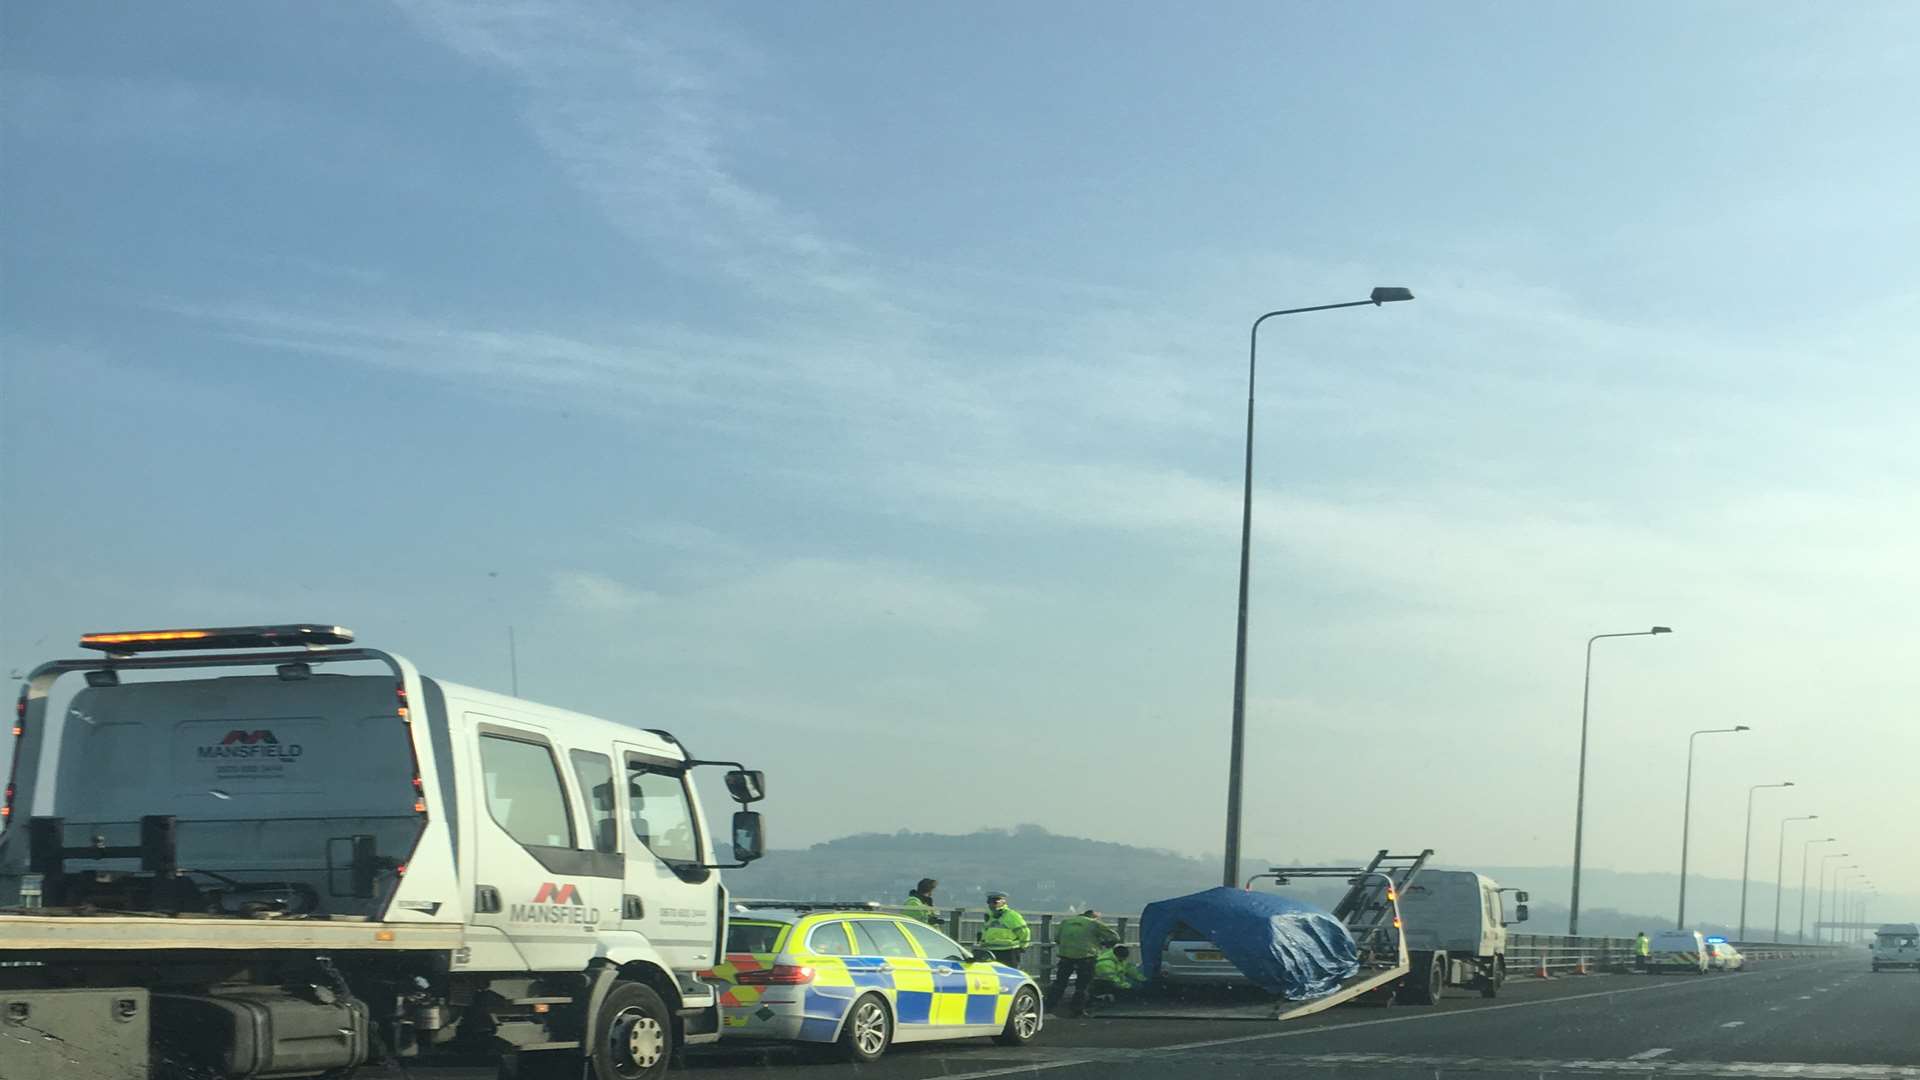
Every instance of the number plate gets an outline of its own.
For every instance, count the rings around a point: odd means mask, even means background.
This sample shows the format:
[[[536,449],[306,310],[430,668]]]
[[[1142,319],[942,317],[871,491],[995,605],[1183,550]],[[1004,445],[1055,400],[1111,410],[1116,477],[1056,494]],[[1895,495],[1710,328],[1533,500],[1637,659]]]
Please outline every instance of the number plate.
[[[1215,950],[1200,950],[1195,951],[1190,954],[1194,960],[1205,961],[1220,961],[1224,959],[1224,955],[1221,951]]]

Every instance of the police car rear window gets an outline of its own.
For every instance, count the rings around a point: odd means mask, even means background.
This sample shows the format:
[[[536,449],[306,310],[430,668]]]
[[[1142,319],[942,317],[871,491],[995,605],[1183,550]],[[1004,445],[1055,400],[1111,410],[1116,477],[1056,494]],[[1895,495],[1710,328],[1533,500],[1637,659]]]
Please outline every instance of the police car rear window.
[[[730,922],[728,929],[726,951],[730,953],[770,953],[776,951],[779,938],[786,929],[785,924]]]

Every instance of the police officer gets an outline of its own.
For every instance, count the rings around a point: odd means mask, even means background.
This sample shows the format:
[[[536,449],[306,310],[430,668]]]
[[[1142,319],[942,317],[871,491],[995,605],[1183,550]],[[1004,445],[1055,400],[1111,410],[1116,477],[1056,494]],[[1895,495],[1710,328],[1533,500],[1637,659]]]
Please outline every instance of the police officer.
[[[1018,968],[1022,954],[1031,940],[1031,931],[1023,917],[1008,905],[1006,894],[999,892],[991,892],[987,894],[988,914],[977,938],[977,944],[993,953],[998,962]]]
[[[904,903],[906,916],[926,923],[937,928],[940,924],[939,914],[934,905],[934,891],[938,884],[937,879],[921,878]]]
[[[1635,943],[1636,955],[1636,966],[1643,971],[1649,970],[1650,965],[1650,940],[1647,934],[1643,931],[1638,932]]]
[[[1144,974],[1130,959],[1131,951],[1128,946],[1119,945],[1103,950],[1096,961],[1094,977],[1094,994],[1098,999],[1117,998],[1130,994],[1145,982]]]
[[[1065,995],[1069,978],[1075,982],[1074,996],[1071,1007],[1073,1015],[1084,1014],[1091,992],[1097,960],[1102,950],[1119,943],[1119,934],[1099,920],[1098,912],[1090,910],[1069,916],[1060,923],[1055,934],[1057,962],[1054,977],[1048,988],[1046,1006],[1052,1013]]]

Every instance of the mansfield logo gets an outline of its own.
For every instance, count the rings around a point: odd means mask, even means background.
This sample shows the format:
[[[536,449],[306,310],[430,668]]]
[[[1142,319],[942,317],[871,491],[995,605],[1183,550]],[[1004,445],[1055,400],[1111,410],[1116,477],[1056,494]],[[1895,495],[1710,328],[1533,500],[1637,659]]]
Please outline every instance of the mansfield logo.
[[[242,730],[234,730],[229,732],[221,742],[223,746],[233,745],[237,743],[246,745],[265,744],[277,745],[278,741],[271,730],[259,730],[250,732]]]
[[[298,743],[281,743],[271,729],[259,729],[253,730],[235,729],[230,731],[216,744],[196,747],[197,758],[204,759],[275,759],[284,762],[299,758],[303,753],[303,746]]]
[[[508,921],[538,923],[571,923],[591,928],[601,920],[600,909],[587,907],[578,892],[576,884],[545,882],[539,886],[531,903],[517,903],[509,906]]]

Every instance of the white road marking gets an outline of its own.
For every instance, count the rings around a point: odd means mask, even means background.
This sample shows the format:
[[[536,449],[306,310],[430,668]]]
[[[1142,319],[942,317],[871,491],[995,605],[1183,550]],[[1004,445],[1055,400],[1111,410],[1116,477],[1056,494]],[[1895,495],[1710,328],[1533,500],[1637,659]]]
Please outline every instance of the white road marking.
[[[1652,1048],[1647,1050],[1634,1054],[1628,1056],[1628,1060],[1648,1060],[1671,1052],[1671,1048]]]
[[[1737,1020],[1726,1022],[1720,1025],[1723,1028],[1733,1028],[1744,1025],[1744,1021]]]
[[[1342,1024],[1320,1026],[1206,1040],[1126,1051],[1128,1061],[1142,1056],[1232,1045],[1252,1042],[1302,1037],[1376,1026],[1478,1015],[1505,1010],[1535,1007],[1644,992],[1726,985],[1718,982],[1681,981],[1656,983],[1622,989],[1597,991],[1539,1000],[1515,1002],[1444,1012],[1435,1011]],[[1097,1052],[1090,1054],[965,1073],[947,1074],[940,1080],[981,1080],[1093,1063],[1100,1060],[1112,1060],[1111,1056]],[[1870,1074],[1876,1076],[1920,1077],[1920,1067],[1909,1071]],[[1317,1058],[1289,1056],[1288,1061],[1309,1062]],[[1342,1055],[1319,1055],[1317,1060],[1332,1060]],[[1694,1064],[1654,1062],[1656,1066]],[[1847,1073],[1839,1075],[1864,1076],[1869,1073]],[[1783,974],[1770,981],[1779,981],[1787,975]],[[1562,1063],[1541,1062],[1542,1066]]]

